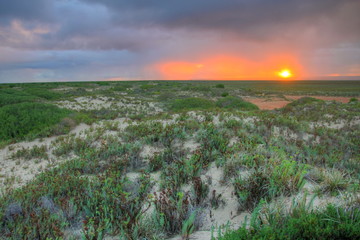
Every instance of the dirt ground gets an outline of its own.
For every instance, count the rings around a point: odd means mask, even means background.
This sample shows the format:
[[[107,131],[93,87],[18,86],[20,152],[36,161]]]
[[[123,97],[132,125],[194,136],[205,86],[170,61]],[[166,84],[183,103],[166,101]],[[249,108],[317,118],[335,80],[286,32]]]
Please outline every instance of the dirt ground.
[[[285,96],[285,98],[273,97],[262,98],[258,97],[246,97],[243,99],[254,104],[258,106],[260,109],[265,110],[271,110],[284,107],[285,106],[292,101],[297,100],[303,97],[307,97],[304,95],[302,96]],[[310,96],[321,100],[330,101],[334,100],[340,102],[345,103],[349,102],[350,98],[351,97],[341,97],[321,96]]]

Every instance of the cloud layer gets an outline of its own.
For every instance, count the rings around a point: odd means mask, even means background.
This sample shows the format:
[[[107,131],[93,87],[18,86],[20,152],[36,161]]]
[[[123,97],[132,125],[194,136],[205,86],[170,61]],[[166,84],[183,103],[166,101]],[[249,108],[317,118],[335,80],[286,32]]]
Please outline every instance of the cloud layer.
[[[271,79],[271,73],[268,77],[258,72],[270,72],[269,68],[278,68],[289,63],[284,62],[276,65],[270,59],[276,59],[285,55],[295,59],[299,78],[323,78],[336,74],[343,76],[360,74],[360,28],[360,2],[356,0],[305,0],[301,1],[291,0],[204,0],[190,1],[160,0],[34,0],[30,1],[14,0],[0,0],[0,82],[27,81],[82,80],[96,80],[112,78],[135,79],[164,79],[177,77],[165,72],[160,66],[177,62],[194,66],[203,65],[202,71],[197,70],[192,74],[178,74],[178,78],[199,79],[225,78],[232,72],[238,72],[237,77],[256,79]],[[224,59],[236,59],[234,66],[222,73],[219,69],[224,65]]]

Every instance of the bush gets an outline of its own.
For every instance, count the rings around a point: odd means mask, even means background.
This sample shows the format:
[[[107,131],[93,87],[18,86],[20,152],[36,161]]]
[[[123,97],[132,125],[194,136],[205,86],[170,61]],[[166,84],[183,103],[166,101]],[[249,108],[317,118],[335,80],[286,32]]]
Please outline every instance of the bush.
[[[142,85],[139,87],[143,90],[147,90],[152,89],[156,87],[156,85],[150,84],[143,84],[145,85]]]
[[[236,231],[226,233],[225,236],[219,238],[219,240],[237,240],[260,239],[331,239],[358,239],[360,235],[360,210],[356,208],[352,209],[347,209],[340,207],[335,207],[330,205],[323,211],[310,211],[312,212],[302,211],[294,216],[289,215],[281,221],[272,222],[269,224],[265,224],[246,229],[246,227],[242,227]]]
[[[23,148],[17,151],[11,155],[11,158],[15,159],[22,158],[26,160],[29,160],[33,158],[46,159],[48,159],[47,149],[46,145],[38,146],[36,145],[32,148]]]
[[[35,100],[36,98],[37,97],[30,95],[32,94],[24,93],[24,92],[12,89],[2,89],[0,92],[0,107],[5,106],[10,104],[14,104],[24,102],[31,102]]]
[[[349,101],[349,103],[357,102],[360,101],[356,98],[351,98]]]
[[[316,98],[308,97],[304,97],[302,98],[301,98],[290,103],[285,106],[284,108],[289,108],[293,107],[302,106],[314,103],[323,102],[325,101],[317,99]]]
[[[149,207],[148,194],[151,186],[148,175],[143,175],[135,181],[131,181],[124,177],[122,173],[115,170],[106,172],[100,176],[94,176],[91,180],[80,175],[81,171],[88,166],[88,162],[82,162],[75,160],[66,163],[57,168],[41,174],[31,183],[7,196],[0,198],[0,233],[1,239],[63,239],[65,228],[82,227],[83,239],[103,239],[105,234],[114,235],[121,235],[121,239],[142,239],[143,233],[138,231],[141,219]]]
[[[72,112],[68,110],[61,109],[56,106],[48,104],[36,103],[21,103],[5,106],[0,109],[0,140],[20,140],[30,136],[31,137],[44,136],[48,135],[51,131],[51,127],[60,122],[64,118],[68,116]]]
[[[258,110],[259,108],[255,105],[242,99],[237,97],[227,96],[217,101],[216,105],[221,108],[231,109],[248,110]]]
[[[225,97],[229,96],[229,93],[228,92],[224,92],[220,95],[223,97]]]
[[[118,86],[115,86],[110,89],[112,91],[124,92],[128,89],[127,88],[126,86],[120,86],[122,85]]]
[[[154,197],[155,201],[154,200],[156,210],[159,215],[159,220],[161,218],[164,229],[169,233],[179,233],[187,219],[188,219],[191,206],[191,202],[190,198],[189,193],[177,192],[172,191],[171,189],[167,189],[159,193],[160,194],[155,193]]]
[[[34,96],[35,96],[48,100],[56,100],[60,98],[61,98],[61,94],[56,92],[41,88],[27,88],[29,89],[25,89],[25,93],[26,92]]]
[[[224,84],[218,84],[214,87],[219,88],[225,88]]]
[[[279,165],[275,162],[268,163],[263,166],[256,166],[252,173],[246,178],[242,178],[241,176],[234,181],[234,186],[236,194],[239,200],[240,207],[243,209],[253,210],[262,199],[268,201],[281,195],[285,195],[288,196],[302,188],[305,183],[304,177],[306,173],[305,169],[306,169],[305,165],[299,164],[297,162],[284,160]]]
[[[212,101],[207,99],[199,98],[187,98],[183,99],[177,99],[171,103],[170,108],[172,110],[177,110],[175,111],[182,110],[201,109],[209,109],[215,107],[215,103]]]

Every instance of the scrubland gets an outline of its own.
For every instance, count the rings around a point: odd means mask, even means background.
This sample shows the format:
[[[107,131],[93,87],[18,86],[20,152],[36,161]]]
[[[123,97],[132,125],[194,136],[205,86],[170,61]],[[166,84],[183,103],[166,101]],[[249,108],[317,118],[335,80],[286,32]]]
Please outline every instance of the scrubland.
[[[227,239],[360,239],[360,82],[176,82],[155,81],[149,82],[40,83],[36,84],[0,84],[0,239]],[[264,108],[259,102],[268,103]]]

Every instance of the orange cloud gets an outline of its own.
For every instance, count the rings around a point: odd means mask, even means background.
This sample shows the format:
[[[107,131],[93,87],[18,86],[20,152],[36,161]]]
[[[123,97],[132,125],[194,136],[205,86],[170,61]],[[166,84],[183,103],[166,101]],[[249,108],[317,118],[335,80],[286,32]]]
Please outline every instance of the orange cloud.
[[[169,62],[161,63],[156,66],[157,69],[162,75],[165,79],[178,80],[188,80],[192,79],[197,72],[201,69],[203,65],[201,64],[187,62],[183,62],[171,61]]]
[[[296,58],[288,55],[283,55],[271,56],[261,61],[254,61],[236,56],[228,55],[216,55],[201,59],[197,62],[169,61],[160,63],[155,65],[155,69],[159,72],[164,79],[175,80],[207,79],[208,80],[274,80],[281,79],[278,73],[284,69],[289,69],[294,76],[288,79],[300,79],[303,75],[303,71],[301,66],[298,62]]]

